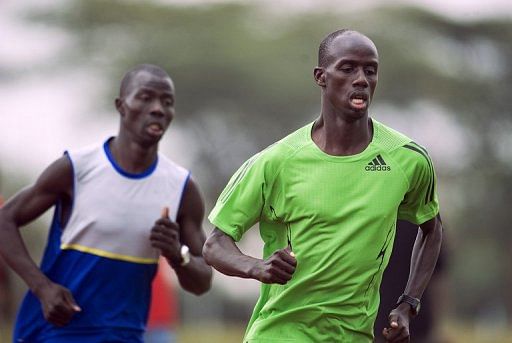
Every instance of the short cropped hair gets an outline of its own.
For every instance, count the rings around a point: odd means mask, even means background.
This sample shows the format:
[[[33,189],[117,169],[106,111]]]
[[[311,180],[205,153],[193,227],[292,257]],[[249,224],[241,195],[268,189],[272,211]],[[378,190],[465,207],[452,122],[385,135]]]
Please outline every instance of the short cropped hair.
[[[129,87],[134,76],[138,74],[139,72],[144,71],[157,76],[170,78],[167,72],[162,68],[158,66],[151,64],[141,64],[134,67],[127,72],[125,74],[121,82],[119,94],[122,98],[129,90]]]
[[[329,52],[329,48],[333,40],[337,38],[339,36],[344,34],[348,32],[355,32],[352,30],[344,28],[333,32],[329,34],[324,38],[320,44],[318,52],[318,66],[322,67],[326,67],[329,63],[329,59],[330,55]]]

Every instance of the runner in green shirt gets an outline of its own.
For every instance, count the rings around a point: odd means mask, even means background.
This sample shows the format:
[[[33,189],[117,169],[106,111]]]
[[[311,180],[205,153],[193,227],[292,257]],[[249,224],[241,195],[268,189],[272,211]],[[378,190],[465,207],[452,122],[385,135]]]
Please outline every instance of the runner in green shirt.
[[[392,249],[397,219],[405,219],[420,226],[412,257],[409,281],[396,309],[390,313],[390,325],[382,332],[389,342],[407,342],[409,338],[409,322],[419,311],[419,301],[433,270],[441,243],[442,230],[438,214],[439,210],[433,165],[425,149],[408,138],[368,116],[368,109],[377,83],[378,61],[377,49],[370,39],[355,31],[341,30],[329,34],[319,46],[319,66],[314,69],[314,77],[322,92],[322,111],[319,118],[249,159],[234,175],[220,196],[208,219],[217,227],[206,242],[203,253],[208,263],[227,275],[256,279],[262,282],[261,293],[245,334],[244,342],[371,342],[373,338],[373,325],[379,305],[379,285]],[[263,260],[244,255],[235,244],[258,221],[264,245]]]

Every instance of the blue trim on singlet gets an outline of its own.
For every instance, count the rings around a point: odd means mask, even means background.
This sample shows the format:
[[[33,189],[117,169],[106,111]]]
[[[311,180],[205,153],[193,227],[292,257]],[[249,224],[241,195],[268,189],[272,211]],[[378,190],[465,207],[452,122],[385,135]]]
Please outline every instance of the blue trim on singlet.
[[[46,248],[41,262],[41,271],[44,273],[51,269],[60,252],[61,237],[63,230],[62,225],[60,220],[62,213],[62,205],[60,201],[56,203],[52,221],[48,235]]]
[[[109,143],[114,137],[109,137],[103,145],[104,150],[109,161],[115,170],[120,174],[128,178],[135,179],[141,179],[151,175],[156,168],[158,163],[158,154],[155,159],[155,160],[144,172],[136,174],[127,172],[122,169],[117,163],[114,158],[110,150]]]

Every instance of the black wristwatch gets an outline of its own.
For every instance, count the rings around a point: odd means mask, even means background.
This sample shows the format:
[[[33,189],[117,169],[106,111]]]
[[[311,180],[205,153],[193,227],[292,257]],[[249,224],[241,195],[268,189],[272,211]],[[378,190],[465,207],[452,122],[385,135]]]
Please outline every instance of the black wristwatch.
[[[402,303],[406,303],[410,305],[411,309],[411,313],[415,316],[419,313],[421,305],[420,299],[409,296],[405,294],[403,294],[398,298],[397,305],[399,305]]]

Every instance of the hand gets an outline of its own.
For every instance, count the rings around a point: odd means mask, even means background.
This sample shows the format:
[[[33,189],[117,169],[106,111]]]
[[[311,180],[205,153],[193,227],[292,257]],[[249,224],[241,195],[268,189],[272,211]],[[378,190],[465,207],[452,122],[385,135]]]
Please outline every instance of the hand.
[[[256,279],[263,283],[272,284],[272,283],[285,284],[291,279],[297,265],[297,261],[290,247],[284,249],[278,250],[271,255],[268,259],[261,261],[261,265],[257,266],[254,274]]]
[[[76,303],[70,291],[66,288],[53,282],[50,282],[34,292],[41,302],[44,318],[50,323],[60,327],[69,323],[75,313],[81,311],[81,309]]]
[[[383,330],[383,335],[386,339],[386,342],[397,343],[410,342],[410,338],[409,325],[411,318],[410,306],[405,303],[401,303],[398,307],[391,311],[389,318],[390,327]]]
[[[182,258],[180,252],[181,245],[180,238],[180,229],[178,224],[170,220],[168,212],[169,212],[168,207],[163,207],[161,218],[156,221],[151,231],[150,237],[151,245],[155,248],[160,250],[162,256],[166,258],[173,267],[180,264]]]

